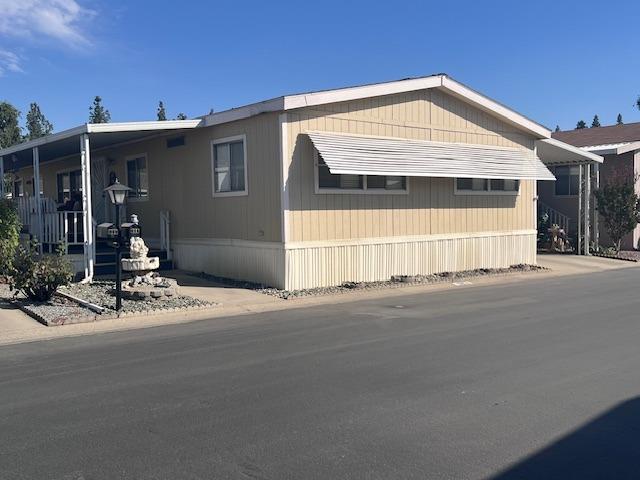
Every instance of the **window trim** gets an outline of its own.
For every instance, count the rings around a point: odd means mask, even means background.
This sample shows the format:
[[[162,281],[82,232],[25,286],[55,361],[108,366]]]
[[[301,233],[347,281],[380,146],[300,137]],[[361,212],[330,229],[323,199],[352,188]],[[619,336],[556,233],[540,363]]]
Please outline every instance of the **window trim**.
[[[405,188],[400,190],[391,190],[374,188],[368,189],[367,180],[368,175],[363,175],[363,189],[350,189],[328,188],[320,188],[319,183],[319,152],[314,148],[314,188],[315,194],[323,195],[324,194],[346,194],[369,195],[409,195],[410,176],[400,176],[405,178]]]
[[[211,187],[212,197],[216,198],[248,196],[248,173],[247,150],[246,134],[241,134],[239,135],[231,136],[217,139],[213,139],[210,141],[211,171]],[[216,192],[215,179],[215,146],[218,145],[236,142],[241,140],[243,143],[244,177],[244,190],[240,191]]]
[[[133,154],[124,157],[124,166],[126,182],[126,186],[130,186],[130,183],[128,173],[128,161],[143,157],[145,158],[146,168],[147,168],[148,188],[148,192],[146,196],[129,196],[127,192],[126,202],[131,202],[135,203],[140,202],[148,202],[151,194],[150,170],[149,165],[148,156],[147,151],[143,153]],[[132,187],[129,187],[134,190],[136,190]]]
[[[454,185],[454,195],[465,196],[514,196],[516,197],[520,195],[521,188],[522,184],[522,179],[513,179],[518,181],[518,189],[515,191],[491,190],[491,180],[499,180],[495,178],[485,177],[470,177],[473,178],[480,178],[488,180],[488,190],[462,190],[458,189],[457,184],[458,178],[470,178],[468,177],[453,177]]]

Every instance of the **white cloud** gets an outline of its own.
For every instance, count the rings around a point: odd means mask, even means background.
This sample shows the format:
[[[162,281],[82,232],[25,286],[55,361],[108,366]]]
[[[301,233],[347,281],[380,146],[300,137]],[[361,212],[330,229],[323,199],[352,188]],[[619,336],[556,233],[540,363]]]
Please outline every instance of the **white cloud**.
[[[0,35],[16,37],[22,37],[26,36],[36,40],[56,40],[68,46],[79,48],[91,44],[82,27],[93,15],[92,11],[83,7],[75,0],[0,0]]]
[[[21,61],[20,57],[14,53],[9,51],[0,49],[0,77],[8,72],[17,73],[24,72],[20,65]]]

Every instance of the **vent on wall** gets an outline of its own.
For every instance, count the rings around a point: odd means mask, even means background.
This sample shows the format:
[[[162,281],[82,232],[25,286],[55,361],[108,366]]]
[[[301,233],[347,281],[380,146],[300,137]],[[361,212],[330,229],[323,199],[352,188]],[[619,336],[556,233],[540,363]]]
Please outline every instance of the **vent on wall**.
[[[180,137],[175,137],[167,139],[166,142],[167,148],[173,148],[185,145],[185,136],[178,136]]]

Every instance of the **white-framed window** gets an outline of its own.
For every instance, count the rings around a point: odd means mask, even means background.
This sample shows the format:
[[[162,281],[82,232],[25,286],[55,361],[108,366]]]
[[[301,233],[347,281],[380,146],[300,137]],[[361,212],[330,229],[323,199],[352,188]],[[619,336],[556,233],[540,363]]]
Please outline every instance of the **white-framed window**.
[[[248,194],[247,169],[246,134],[214,140],[211,141],[212,169],[212,192],[213,196],[239,196]]]
[[[343,174],[332,174],[319,152],[315,151],[315,191],[317,194],[338,193],[397,194],[404,194],[408,193],[408,182],[406,176],[386,176]]]
[[[75,200],[82,191],[81,169],[73,170],[59,172],[56,174],[57,190],[57,200],[59,204],[64,204]]]
[[[128,197],[133,200],[135,199],[144,200],[148,199],[149,193],[148,159],[146,153],[144,154],[140,154],[132,155],[126,158],[127,186],[132,189],[128,193]]]
[[[579,166],[558,166],[553,170],[556,177],[555,188],[555,196],[576,196],[579,192]]]
[[[519,195],[520,180],[514,179],[494,179],[472,178],[455,178],[455,188],[454,193],[458,195]]]

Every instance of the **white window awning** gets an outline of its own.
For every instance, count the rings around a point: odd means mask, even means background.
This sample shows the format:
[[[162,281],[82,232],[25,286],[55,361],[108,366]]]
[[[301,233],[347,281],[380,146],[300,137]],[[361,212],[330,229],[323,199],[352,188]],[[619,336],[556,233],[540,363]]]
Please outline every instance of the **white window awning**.
[[[538,180],[555,180],[554,176],[537,156],[532,152],[521,149],[458,143],[450,143],[364,136],[319,132],[307,132],[332,174],[380,175],[399,176],[484,178]]]

